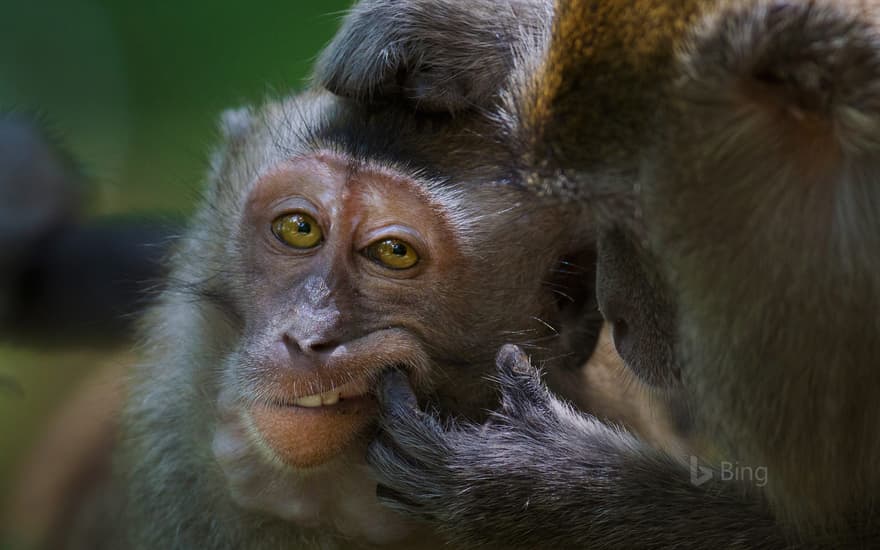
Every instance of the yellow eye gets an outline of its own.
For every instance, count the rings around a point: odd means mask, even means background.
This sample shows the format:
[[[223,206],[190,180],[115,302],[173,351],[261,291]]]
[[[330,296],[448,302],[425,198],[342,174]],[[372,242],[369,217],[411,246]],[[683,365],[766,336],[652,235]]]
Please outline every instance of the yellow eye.
[[[410,268],[416,265],[420,259],[414,248],[405,242],[398,239],[386,239],[369,245],[366,249],[366,255],[371,259],[390,269],[401,270]]]
[[[293,213],[289,214],[285,214],[275,219],[272,223],[272,230],[277,238],[290,247],[301,249],[307,249],[312,248],[320,244],[323,240],[323,234],[316,220],[310,216],[302,213]]]

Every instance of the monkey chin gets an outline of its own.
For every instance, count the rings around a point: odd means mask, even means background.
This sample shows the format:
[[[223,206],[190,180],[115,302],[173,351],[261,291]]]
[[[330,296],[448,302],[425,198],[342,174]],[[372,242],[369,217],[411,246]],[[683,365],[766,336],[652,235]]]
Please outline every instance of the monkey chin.
[[[347,450],[370,429],[376,418],[378,410],[375,398],[368,393],[365,382],[360,384],[348,384],[321,394],[298,399],[289,404],[256,404],[247,412],[248,424],[259,445],[274,458],[293,468],[306,469],[317,467],[333,459]],[[310,405],[323,396],[325,404]],[[361,387],[352,394],[355,385]],[[326,403],[330,394],[332,403]],[[296,403],[310,402],[308,406]]]

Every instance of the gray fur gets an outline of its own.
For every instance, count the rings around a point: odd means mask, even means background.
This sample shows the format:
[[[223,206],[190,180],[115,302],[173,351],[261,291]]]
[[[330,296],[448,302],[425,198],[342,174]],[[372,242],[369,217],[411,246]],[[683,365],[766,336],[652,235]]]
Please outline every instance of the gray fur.
[[[746,7],[731,5],[718,10],[699,27],[680,61],[681,78],[671,87],[667,132],[647,161],[654,165],[645,181],[643,201],[653,249],[662,254],[661,273],[671,286],[681,315],[679,337],[685,382],[694,395],[697,416],[725,454],[737,456],[742,463],[766,465],[771,473],[767,493],[779,517],[812,536],[826,531],[878,535],[876,509],[880,488],[880,404],[874,394],[880,386],[880,325],[872,312],[880,310],[880,62],[880,9],[873,3],[824,1],[802,3],[754,2]]]

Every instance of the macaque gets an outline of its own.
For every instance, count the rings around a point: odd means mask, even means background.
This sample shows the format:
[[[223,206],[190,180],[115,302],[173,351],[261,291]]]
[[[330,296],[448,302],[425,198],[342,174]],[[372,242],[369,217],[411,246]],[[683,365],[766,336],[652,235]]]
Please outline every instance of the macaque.
[[[576,411],[547,391],[519,347],[506,346],[498,356],[501,407],[484,423],[444,423],[414,399],[405,376],[393,371],[380,384],[381,431],[367,457],[380,481],[379,495],[391,508],[431,523],[458,548],[714,548],[869,547],[880,542],[880,398],[880,323],[880,22],[877,4],[852,0],[627,2],[559,0],[545,39],[510,45],[515,71],[483,105],[499,123],[510,149],[486,160],[515,173],[509,182],[535,190],[534,204],[584,205],[595,219],[582,238],[598,241],[597,296],[621,356],[641,381],[682,396],[703,444],[701,456],[682,456],[653,447],[633,434]],[[437,82],[431,73],[419,75],[445,48],[418,49],[423,33],[485,12],[469,1],[400,2],[392,20],[407,20],[406,36],[391,23],[386,2],[365,0],[356,7],[345,31],[368,42],[355,49],[344,34],[333,42],[320,76],[329,89],[370,105],[386,100],[374,82]],[[492,68],[457,72],[453,90],[484,89]],[[500,8],[497,17],[469,21],[472,28],[517,27],[517,18]],[[416,111],[444,90],[408,86],[428,94],[410,105]],[[482,55],[496,44],[471,48],[474,59],[498,59]]]
[[[394,104],[367,110],[319,90],[225,114],[222,125],[224,141],[214,157],[205,196],[188,230],[173,250],[167,286],[145,320],[144,362],[134,370],[120,430],[114,476],[88,505],[76,532],[93,532],[89,520],[110,531],[103,542],[109,548],[324,548],[361,546],[439,548],[445,541],[427,528],[380,505],[364,456],[376,423],[375,383],[388,371],[407,373],[420,403],[452,422],[484,419],[499,397],[485,376],[492,374],[498,347],[515,341],[549,372],[580,367],[590,354],[601,324],[590,273],[595,269],[595,244],[572,236],[574,225],[591,222],[581,206],[537,208],[530,193],[505,184],[504,174],[481,160],[502,144],[487,132],[494,124],[477,113],[452,117],[421,116]]]

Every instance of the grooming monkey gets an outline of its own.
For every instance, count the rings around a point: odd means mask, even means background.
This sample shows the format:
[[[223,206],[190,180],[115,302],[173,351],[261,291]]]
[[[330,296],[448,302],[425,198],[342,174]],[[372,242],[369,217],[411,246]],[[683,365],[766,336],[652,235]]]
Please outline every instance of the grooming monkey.
[[[77,529],[89,534],[96,523],[111,548],[229,548],[326,547],[375,544],[426,547],[443,541],[378,504],[373,481],[363,460],[376,412],[371,389],[383,371],[397,367],[409,372],[422,403],[452,417],[479,419],[498,402],[495,388],[484,381],[503,342],[519,341],[551,369],[581,365],[591,351],[580,344],[597,337],[600,321],[588,275],[595,263],[594,243],[569,242],[569,228],[586,219],[579,205],[567,210],[533,208],[530,194],[500,183],[493,167],[481,163],[482,154],[496,146],[480,116],[422,117],[393,106],[367,112],[325,93],[309,93],[224,117],[224,144],[215,156],[208,189],[191,227],[174,252],[168,286],[147,318],[146,362],[135,370],[121,432],[116,475]]]
[[[401,375],[391,375],[381,390],[383,435],[371,446],[369,459],[380,477],[380,496],[393,508],[430,521],[461,547],[731,547],[874,546],[880,539],[877,513],[880,490],[880,368],[880,325],[875,314],[880,308],[880,193],[877,189],[880,157],[880,38],[877,3],[855,1],[629,2],[560,0],[547,42],[513,45],[516,74],[506,85],[497,118],[509,131],[511,155],[496,160],[518,175],[511,178],[559,202],[583,201],[598,219],[599,257],[597,289],[602,314],[613,324],[616,347],[636,375],[659,388],[681,388],[711,452],[707,460],[687,459],[650,448],[634,436],[572,411],[543,389],[521,351],[509,346],[498,356],[503,406],[488,424],[448,426],[418,408]],[[332,91],[368,102],[384,99],[374,84],[391,74],[400,82],[437,82],[430,52],[412,48],[432,20],[457,21],[468,18],[473,3],[412,1],[400,5],[395,20],[412,20],[406,37],[386,21],[388,2],[366,1],[357,6],[345,32],[364,24],[375,30],[362,50],[346,52],[347,38],[340,36],[325,59],[346,61],[347,67],[325,66],[322,78]],[[488,69],[456,74],[453,90],[482,89]],[[431,87],[407,86],[414,108],[430,103]],[[358,59],[358,52],[382,52],[389,63]],[[733,479],[723,479],[722,460],[739,468]],[[766,484],[748,475],[764,467]]]

